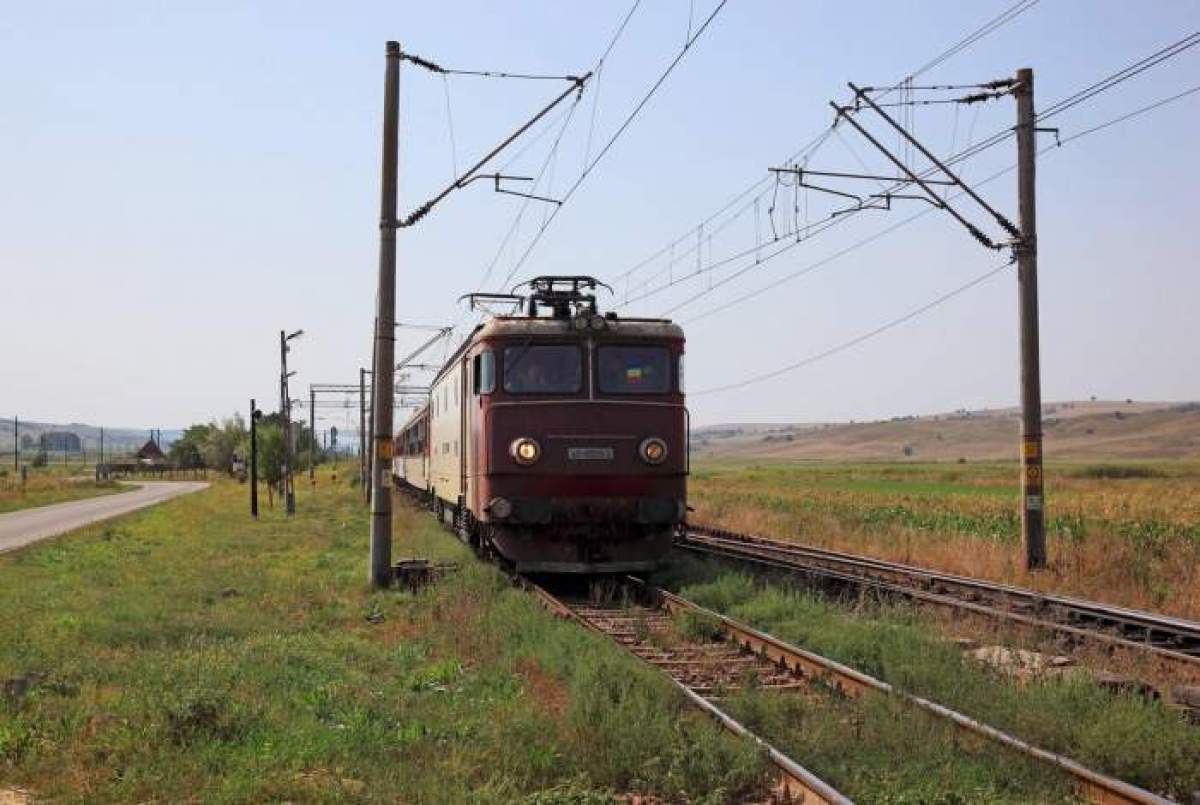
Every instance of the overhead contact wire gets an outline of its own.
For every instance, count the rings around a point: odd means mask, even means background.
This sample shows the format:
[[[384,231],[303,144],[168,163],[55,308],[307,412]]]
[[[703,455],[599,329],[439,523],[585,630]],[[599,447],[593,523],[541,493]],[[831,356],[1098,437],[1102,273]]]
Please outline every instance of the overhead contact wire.
[[[773,371],[751,377],[735,383],[689,392],[690,396],[709,394],[737,389],[762,382],[812,364],[846,350],[922,315],[955,297],[980,284],[1011,266],[1012,262],[1008,261],[943,294],[927,303],[903,315],[869,331],[821,352]]]
[[[1040,0],[1019,0],[1019,1],[907,76],[896,84],[884,90],[879,97],[883,97],[906,83],[932,69],[993,32],[1035,6]],[[618,281],[635,272],[666,252],[675,244],[690,236],[697,227],[690,227],[688,232],[614,279]],[[704,221],[706,225],[747,194],[770,181],[769,176],[756,181],[737,195],[720,210]],[[916,89],[962,89],[979,88],[979,83],[958,85],[934,85],[927,87],[912,87]],[[822,143],[831,134],[837,125],[836,121],[818,136],[817,140]],[[789,163],[795,162],[812,144],[810,143],[784,162]],[[1012,132],[1006,130],[1005,137]]]
[[[682,48],[593,159],[587,165],[576,180],[568,189],[554,210],[536,234],[526,249],[506,277],[503,284],[507,284],[523,266],[551,223],[555,220],[570,199],[596,166],[606,155],[640,113],[645,106],[676,68],[694,44],[705,32],[727,4],[729,0],[721,0]]]

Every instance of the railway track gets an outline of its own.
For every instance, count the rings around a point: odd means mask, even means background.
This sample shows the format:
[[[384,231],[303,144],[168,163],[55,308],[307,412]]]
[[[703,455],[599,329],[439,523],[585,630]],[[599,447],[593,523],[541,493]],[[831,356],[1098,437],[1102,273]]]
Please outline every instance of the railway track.
[[[694,525],[677,542],[675,547],[697,554],[735,560],[756,566],[822,578],[917,601],[1019,623],[1066,636],[1071,640],[1096,642],[1146,652],[1200,670],[1200,623],[1147,612],[950,574],[894,562]]]
[[[712,715],[738,735],[748,735],[766,748],[780,775],[775,789],[776,801],[844,803],[851,800],[761,738],[753,735],[719,707],[719,700],[754,679],[756,688],[781,691],[827,689],[851,698],[878,695],[897,697],[913,708],[950,723],[961,730],[1059,770],[1070,778],[1081,798],[1094,803],[1170,803],[1166,798],[1087,768],[1065,756],[1042,749],[937,703],[899,691],[881,680],[785,642],[663,590],[653,588],[632,577],[626,581],[636,592],[632,599],[643,603],[599,605],[586,600],[565,600],[526,580],[522,582],[552,611],[613,639],[633,654],[664,672],[694,704]],[[688,612],[700,614],[707,622],[719,624],[720,641],[670,646],[654,637],[670,630],[672,617]]]
[[[850,799],[765,740],[751,732],[719,706],[720,697],[736,691],[754,675],[762,688],[784,690],[804,687],[805,683],[787,670],[778,667],[769,659],[744,652],[735,644],[726,642],[692,643],[671,646],[654,638],[671,630],[672,611],[662,606],[641,604],[600,605],[584,600],[572,600],[558,597],[528,579],[520,579],[521,583],[539,598],[547,609],[612,639],[639,658],[663,671],[691,703],[717,720],[723,727],[737,735],[750,738],[763,747],[777,774],[770,801],[778,803],[825,803],[832,805],[851,803]]]
[[[622,582],[636,590],[633,606],[628,599],[612,605],[559,598],[525,576],[512,575],[515,582],[538,597],[547,609],[612,639],[634,655],[662,671],[694,706],[713,717],[727,730],[758,743],[777,772],[770,803],[849,803],[853,801],[763,738],[753,733],[720,707],[720,700],[749,683],[759,689],[786,691],[822,687],[852,698],[874,695],[893,696],[968,733],[1055,768],[1069,777],[1083,800],[1103,805],[1118,803],[1169,805],[1172,801],[1141,788],[1090,769],[1065,756],[1038,747],[935,702],[896,689],[888,683],[788,643],[630,576]],[[670,628],[671,618],[688,610],[720,625],[720,642],[707,645],[673,645],[652,639]],[[734,541],[792,549],[790,544],[736,535]],[[688,538],[728,542],[730,538],[690,534]]]

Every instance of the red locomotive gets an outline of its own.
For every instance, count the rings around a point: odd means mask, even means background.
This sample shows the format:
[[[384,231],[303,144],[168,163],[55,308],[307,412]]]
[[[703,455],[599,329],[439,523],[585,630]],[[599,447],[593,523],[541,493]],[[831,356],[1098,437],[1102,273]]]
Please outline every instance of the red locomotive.
[[[599,283],[591,277],[540,277],[529,282],[529,296],[487,295],[527,304],[526,315],[494,317],[478,327],[435,376],[428,403],[408,420],[396,438],[394,472],[400,482],[427,494],[439,516],[475,547],[495,551],[519,571],[558,573],[626,572],[651,569],[667,554],[686,513],[686,478],[688,471],[688,417],[683,390],[684,335],[679,326],[667,320],[624,318],[598,313],[594,291]]]

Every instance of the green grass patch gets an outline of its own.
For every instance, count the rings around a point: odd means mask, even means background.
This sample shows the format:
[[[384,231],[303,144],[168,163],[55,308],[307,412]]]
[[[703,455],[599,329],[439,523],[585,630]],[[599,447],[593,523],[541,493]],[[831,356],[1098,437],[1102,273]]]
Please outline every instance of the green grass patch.
[[[427,517],[399,508],[395,553],[459,561],[461,571],[420,592],[372,592],[366,584],[368,520],[357,491],[343,484],[299,491],[298,515],[289,522],[277,508],[253,523],[245,512],[245,487],[219,481],[212,489],[0,558],[0,681],[25,680],[0,700],[0,778],[52,801],[367,802],[592,802],[633,790],[675,801],[725,802],[761,791],[766,768],[761,754],[690,709],[666,681],[606,640],[546,613],[490,566],[480,564]]]
[[[942,477],[925,480],[881,477],[877,478],[849,478],[821,480],[816,485],[828,488],[854,492],[907,495],[929,497],[954,496],[975,496],[994,497],[1013,496],[1017,494],[1018,487],[1016,483],[1009,485],[978,485],[959,483],[960,476],[955,473],[943,473]]]
[[[857,702],[746,689],[730,700],[729,709],[741,722],[762,735],[771,736],[780,749],[804,760],[806,766],[861,803],[1038,803],[1042,804],[1078,802],[1068,780],[1049,768],[991,746],[963,741],[961,734],[927,716],[916,715],[895,701],[873,696]]]
[[[0,489],[0,514],[59,503],[130,491],[137,487],[110,481],[76,480],[54,480],[37,478],[32,480],[23,491],[19,479]]]

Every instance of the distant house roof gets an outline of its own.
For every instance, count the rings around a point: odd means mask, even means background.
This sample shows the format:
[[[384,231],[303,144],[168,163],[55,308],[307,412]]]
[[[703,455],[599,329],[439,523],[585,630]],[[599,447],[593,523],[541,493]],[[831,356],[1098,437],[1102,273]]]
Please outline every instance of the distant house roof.
[[[166,457],[159,447],[153,439],[149,439],[137,452],[135,456],[139,461],[160,462],[165,461]]]

